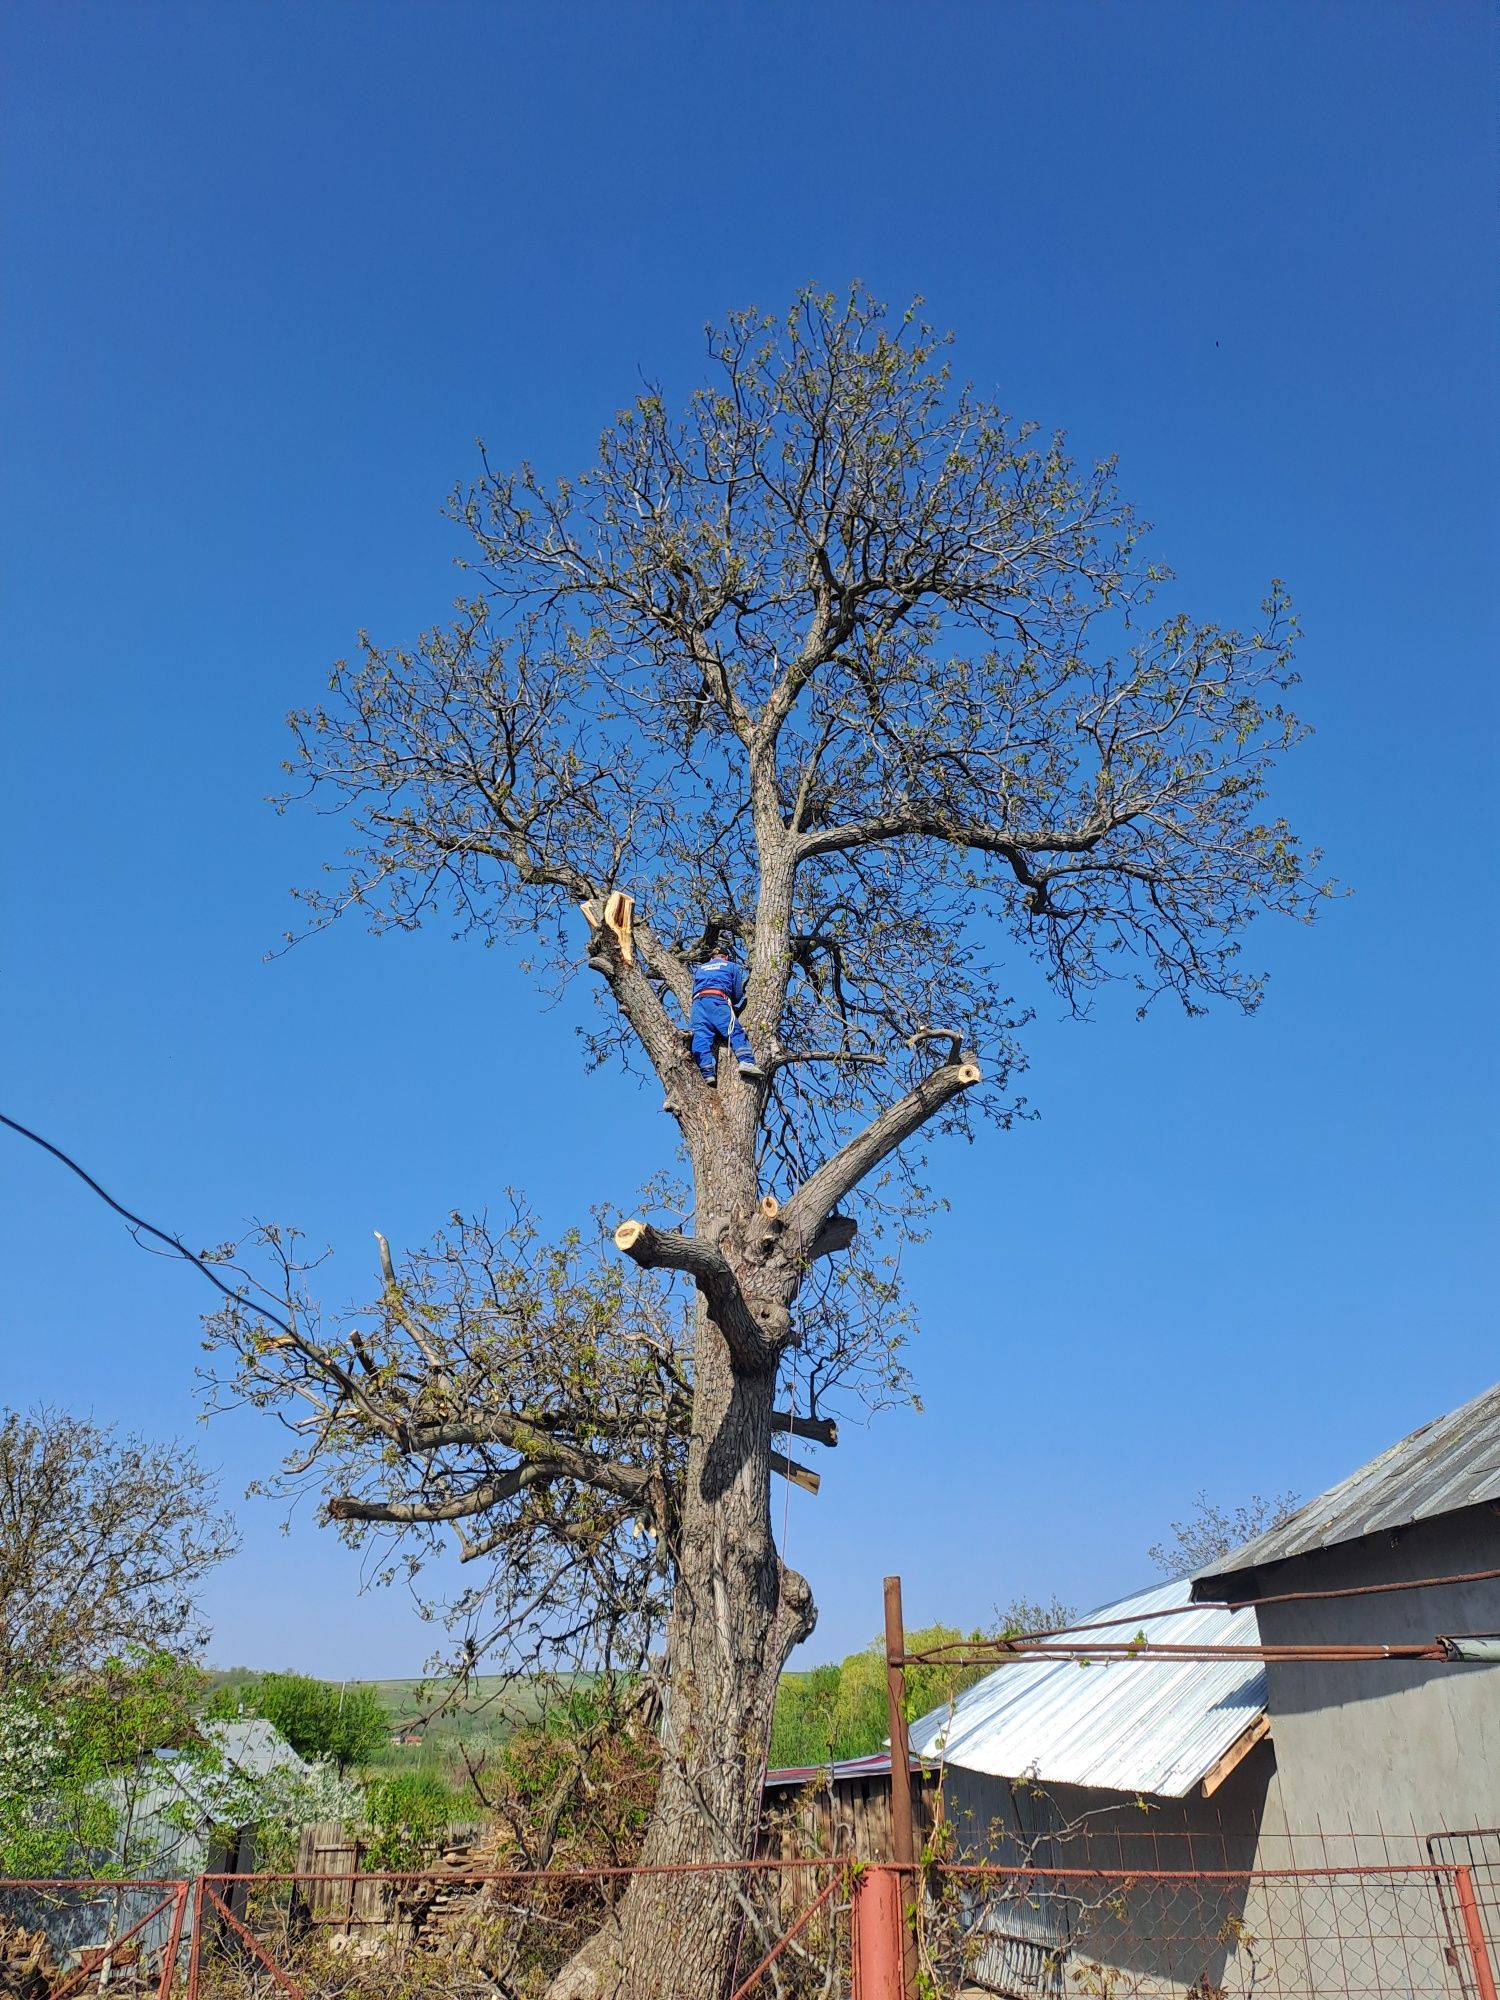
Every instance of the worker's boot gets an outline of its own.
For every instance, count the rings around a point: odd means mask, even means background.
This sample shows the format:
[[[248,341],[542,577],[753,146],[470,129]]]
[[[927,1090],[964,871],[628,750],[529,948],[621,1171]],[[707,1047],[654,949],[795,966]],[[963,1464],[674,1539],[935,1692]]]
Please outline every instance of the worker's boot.
[[[757,1063],[753,1061],[741,1061],[738,1066],[740,1075],[751,1080],[764,1080],[765,1072]]]

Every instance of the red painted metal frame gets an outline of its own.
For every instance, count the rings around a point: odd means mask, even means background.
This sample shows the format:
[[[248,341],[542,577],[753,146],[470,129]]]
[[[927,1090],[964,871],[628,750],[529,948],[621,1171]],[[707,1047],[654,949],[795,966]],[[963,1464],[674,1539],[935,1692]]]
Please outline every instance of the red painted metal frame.
[[[267,1942],[230,1909],[229,1890],[271,1885],[384,1881],[394,1883],[441,1882],[445,1887],[615,1881],[633,1876],[704,1876],[732,1872],[781,1877],[791,1868],[829,1877],[729,1998],[748,2000],[776,1961],[841,1890],[852,1896],[852,1969],[857,1969],[859,2000],[897,2000],[909,1976],[900,1962],[906,1927],[901,1911],[918,1896],[920,1882],[947,1878],[1035,1884],[1039,1891],[1086,1883],[1095,1896],[1102,1888],[1214,1888],[1232,1882],[1288,1885],[1293,1907],[1300,1910],[1302,1884],[1347,1885],[1357,1910],[1375,1907],[1360,1885],[1431,1883],[1447,1910],[1448,1957],[1469,2000],[1500,2000],[1474,1875],[1464,1864],[1438,1861],[1386,1861],[1275,1868],[1175,1868],[1084,1865],[1046,1867],[1000,1862],[863,1865],[851,1860],[763,1857],[751,1862],[717,1862],[632,1869],[626,1864],[574,1870],[520,1870],[462,1876],[409,1870],[300,1876],[291,1873],[199,1877],[196,1882],[88,1882],[33,1879],[3,1886],[102,1897],[117,1892],[160,1891],[160,1899],[101,1953],[91,1953],[92,1970],[73,1973],[61,1986],[56,2000],[74,2000],[99,1972],[99,1958],[126,1945],[164,1912],[171,1911],[170,1933],[155,1988],[156,2000],[171,2000],[191,1894],[194,1899],[193,1934],[187,1967],[186,2000],[200,2000],[202,1971],[220,1924],[232,1934],[289,2000],[305,2000],[304,1990]],[[898,1913],[880,1933],[880,1894]],[[1357,1914],[1352,1929],[1340,1928],[1340,1935],[1359,1940],[1367,1935]]]
[[[189,1982],[189,2000],[195,2000],[197,1989],[196,1975],[200,1958],[203,1933],[202,1919],[205,1903],[212,1903],[222,1920],[226,1922],[270,1973],[275,1982],[294,2000],[303,2000],[302,1990],[285,1970],[276,1963],[264,1946],[209,1885],[210,1878],[202,1878],[200,1882],[199,1922],[195,1925],[192,1973]],[[242,1884],[264,1879],[248,1875],[228,1878]]]
[[[753,1989],[763,1973],[769,1968],[816,1913],[848,1878],[849,1870],[845,1868],[834,1874],[812,1902],[801,1913],[795,1921],[730,1996],[730,2000],[743,2000]],[[1495,2000],[1492,1993],[1484,2000]]]
[[[1496,1983],[1470,1869],[1466,1866],[1459,1866],[1453,1871],[1459,1911],[1474,1971],[1478,2000],[1497,2000]]]
[[[171,1988],[191,1883],[185,1880],[175,1881],[120,1879],[91,1880],[78,1878],[4,1878],[0,1887],[34,1892],[67,1891],[75,1895],[84,1890],[95,1896],[157,1890],[166,1892],[141,1918],[99,1950],[99,1960],[67,1976],[54,1991],[53,2000],[67,2000],[98,1976],[100,1961],[113,1955],[163,1912],[172,1909],[172,1922],[157,1988],[158,2000],[168,2000]]]

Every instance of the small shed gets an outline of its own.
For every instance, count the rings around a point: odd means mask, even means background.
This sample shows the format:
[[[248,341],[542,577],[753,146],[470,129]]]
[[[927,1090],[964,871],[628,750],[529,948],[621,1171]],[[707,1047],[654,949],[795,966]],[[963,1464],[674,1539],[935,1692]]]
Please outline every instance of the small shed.
[[[78,1885],[42,1896],[7,1890],[3,1901],[4,1915],[30,1928],[43,1930],[56,1957],[65,1964],[127,1932],[162,1900],[160,1892],[91,1879],[102,1870],[139,1881],[189,1881],[203,1873],[244,1873],[255,1865],[249,1828],[223,1833],[215,1827],[210,1792],[192,1762],[177,1751],[164,1750],[142,1760],[134,1771],[105,1781],[117,1818],[113,1852],[77,1858]],[[204,1723],[202,1732],[218,1747],[226,1765],[254,1779],[279,1769],[310,1776],[309,1768],[270,1722],[251,1718]],[[164,1950],[172,1927],[170,1911],[162,1911],[139,1932],[139,1949],[148,1958]],[[189,1898],[184,1920],[183,1941],[191,1934],[193,1905]]]
[[[1267,1666],[1267,1700],[1277,1765],[1258,1864],[1269,1869],[1308,1857],[1309,1834],[1337,1865],[1378,1869],[1393,1856],[1469,1870],[1479,1921],[1500,1977],[1500,1649],[1491,1635],[1500,1635],[1500,1389],[1499,1384],[1399,1440],[1275,1527],[1195,1577],[1194,1598],[1249,1601],[1268,1647],[1447,1645],[1443,1659],[1272,1659]],[[1413,1927],[1392,1886],[1382,1890],[1386,1931]],[[1452,1877],[1433,1877],[1447,1902],[1457,1896]],[[1332,1990],[1332,1981],[1309,1978],[1309,1990]],[[1444,1908],[1444,1927],[1458,1923],[1457,1909]]]

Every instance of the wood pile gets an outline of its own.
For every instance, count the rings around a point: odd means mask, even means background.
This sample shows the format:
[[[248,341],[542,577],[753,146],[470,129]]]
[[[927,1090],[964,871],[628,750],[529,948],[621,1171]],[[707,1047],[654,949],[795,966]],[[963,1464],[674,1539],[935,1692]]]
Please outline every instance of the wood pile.
[[[8,2000],[50,2000],[63,1979],[44,1930],[31,1931],[0,1917],[0,1993]]]
[[[114,1993],[138,1992],[136,1973],[141,1957],[138,1941],[131,1940],[117,1946],[94,1946],[81,1951],[68,1971],[59,1966],[44,1929],[28,1930],[24,1925],[0,1917],[0,1995],[5,2000],[68,2000],[107,1972],[109,1990]]]
[[[403,1893],[400,1900],[412,1940],[427,1948],[442,1949],[456,1942],[480,1914],[480,1903],[490,1885],[471,1878],[499,1873],[505,1865],[500,1857],[501,1832],[492,1828],[488,1833],[446,1849],[424,1880]]]

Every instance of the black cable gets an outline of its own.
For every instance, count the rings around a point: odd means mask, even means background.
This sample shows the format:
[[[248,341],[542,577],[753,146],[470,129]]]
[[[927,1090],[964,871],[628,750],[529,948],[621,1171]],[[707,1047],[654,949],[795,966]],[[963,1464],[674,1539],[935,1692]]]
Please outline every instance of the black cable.
[[[145,1231],[197,1268],[226,1298],[271,1321],[287,1334],[295,1336],[292,1326],[273,1310],[226,1284],[203,1258],[190,1250],[179,1240],[130,1211],[117,1201],[82,1167],[59,1147],[6,1114],[0,1112],[0,1123],[34,1143],[50,1154],[76,1175],[114,1211],[125,1219],[132,1228]]]

